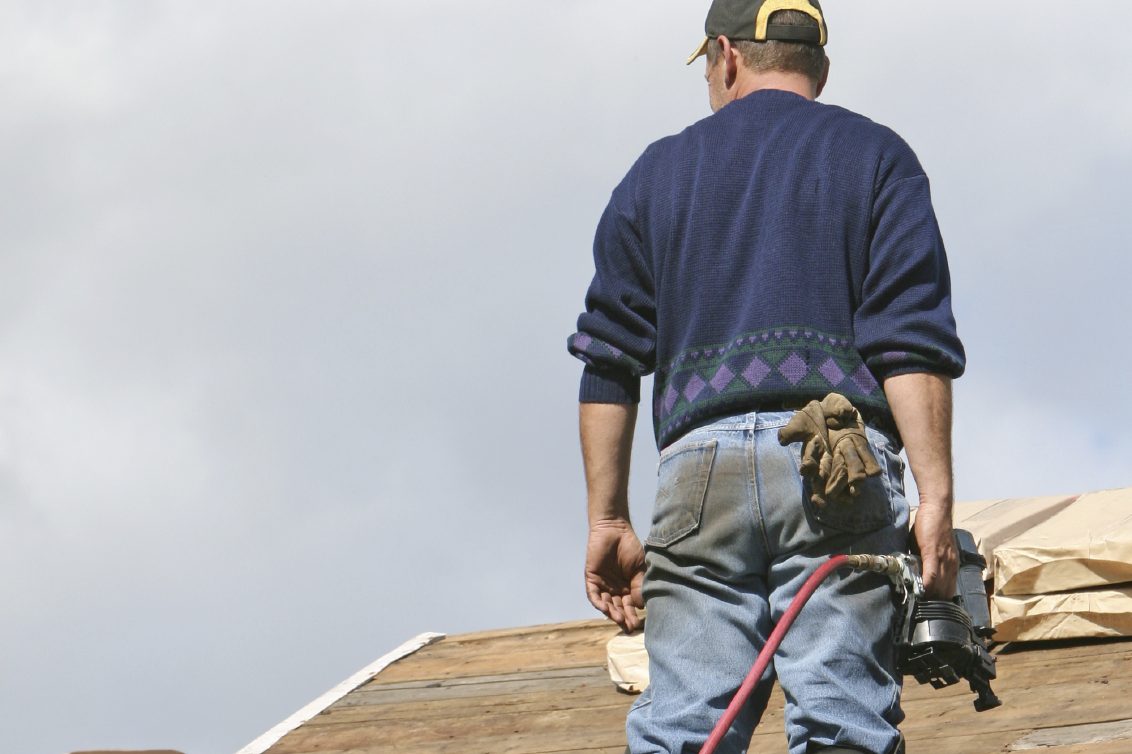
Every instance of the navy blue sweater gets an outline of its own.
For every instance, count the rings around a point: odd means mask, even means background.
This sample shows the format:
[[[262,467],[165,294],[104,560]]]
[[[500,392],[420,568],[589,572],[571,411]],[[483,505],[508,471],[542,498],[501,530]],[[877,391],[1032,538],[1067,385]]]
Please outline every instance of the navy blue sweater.
[[[581,402],[630,403],[639,401],[640,376],[655,371],[653,414],[658,447],[667,445],[690,429],[715,418],[781,402],[806,401],[838,390],[871,416],[892,418],[881,385],[891,375],[927,371],[958,378],[966,361],[952,315],[946,256],[931,202],[928,180],[912,150],[895,132],[847,110],[776,90],[761,90],[736,101],[680,133],[651,144],[614,191],[597,229],[594,247],[596,272],[568,350],[585,363],[580,392]]]

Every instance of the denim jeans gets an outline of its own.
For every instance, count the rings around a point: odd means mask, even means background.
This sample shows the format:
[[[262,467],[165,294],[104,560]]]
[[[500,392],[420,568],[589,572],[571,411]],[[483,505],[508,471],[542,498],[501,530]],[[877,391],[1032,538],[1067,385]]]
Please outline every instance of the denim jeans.
[[[650,533],[646,541],[645,640],[650,660],[650,685],[633,706],[626,725],[632,754],[690,754],[699,750],[756,659],[769,634],[809,574],[831,555],[842,553],[893,553],[907,547],[908,505],[903,493],[903,463],[892,440],[871,426],[865,430],[883,473],[868,480],[858,500],[849,505],[831,504],[818,509],[799,473],[801,444],[781,447],[776,435],[794,412],[742,413],[689,432],[661,452],[657,496]],[[892,631],[895,614],[892,589],[885,576],[838,571],[818,588],[783,641],[767,673],[717,752],[731,754],[744,752],[766,705],[775,674],[786,697],[785,719],[790,754],[804,754],[809,746],[845,746],[879,754],[894,752],[900,740],[897,727],[904,717],[899,704],[901,677],[896,673]]]

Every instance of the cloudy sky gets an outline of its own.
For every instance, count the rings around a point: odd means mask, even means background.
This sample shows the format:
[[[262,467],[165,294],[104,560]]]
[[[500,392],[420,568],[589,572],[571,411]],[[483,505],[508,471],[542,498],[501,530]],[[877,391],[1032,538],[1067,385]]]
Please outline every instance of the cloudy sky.
[[[232,752],[341,679],[420,631],[448,633],[590,617],[580,578],[585,525],[575,423],[578,365],[564,351],[590,275],[592,230],[611,189],[646,144],[708,114],[701,67],[681,64],[698,40],[707,3],[671,0],[449,1],[330,0],[0,0],[0,706],[0,751],[45,754],[100,747],[177,747],[189,754]],[[902,132],[926,165],[951,258],[957,314],[970,365],[957,387],[956,453],[959,499],[1070,493],[1132,484],[1129,316],[1132,65],[1119,35],[1132,25],[1132,4],[1103,0],[1071,18],[1030,2],[827,0],[833,73],[824,100],[856,109]],[[647,527],[655,459],[647,417],[641,417],[632,492],[637,528]]]

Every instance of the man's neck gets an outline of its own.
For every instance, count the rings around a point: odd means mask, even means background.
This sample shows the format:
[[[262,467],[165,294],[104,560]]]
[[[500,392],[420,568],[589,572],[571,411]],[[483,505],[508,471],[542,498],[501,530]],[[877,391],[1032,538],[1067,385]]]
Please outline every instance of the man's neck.
[[[757,91],[769,89],[791,92],[810,100],[816,99],[817,91],[815,83],[808,77],[802,74],[777,71],[761,72],[742,70],[739,75],[735,85],[735,99],[739,99]]]

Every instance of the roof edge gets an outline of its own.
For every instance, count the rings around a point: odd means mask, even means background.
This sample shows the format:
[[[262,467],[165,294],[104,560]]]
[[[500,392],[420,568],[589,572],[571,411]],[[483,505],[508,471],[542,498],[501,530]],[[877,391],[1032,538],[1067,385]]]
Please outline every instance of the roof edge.
[[[445,638],[446,634],[428,632],[416,636],[352,675],[294,713],[286,719],[236,752],[236,754],[263,754],[287,734],[322,712],[355,689],[366,683],[394,662],[412,654],[426,646]]]

